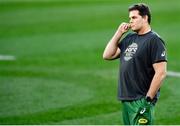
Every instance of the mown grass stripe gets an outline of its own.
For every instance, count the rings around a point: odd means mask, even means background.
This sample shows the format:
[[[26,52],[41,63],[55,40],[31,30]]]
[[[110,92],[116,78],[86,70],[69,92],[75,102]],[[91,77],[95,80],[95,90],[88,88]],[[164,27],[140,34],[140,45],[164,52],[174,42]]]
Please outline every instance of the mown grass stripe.
[[[32,114],[19,116],[5,117],[1,117],[0,120],[0,124],[48,124],[54,122],[60,122],[65,120],[80,119],[78,118],[90,117],[103,114],[116,112],[120,110],[120,108],[119,104],[107,103],[101,103],[99,104],[92,104],[84,106],[82,105],[78,106],[74,106],[70,107],[70,106],[53,110],[51,110],[47,112],[36,113]]]

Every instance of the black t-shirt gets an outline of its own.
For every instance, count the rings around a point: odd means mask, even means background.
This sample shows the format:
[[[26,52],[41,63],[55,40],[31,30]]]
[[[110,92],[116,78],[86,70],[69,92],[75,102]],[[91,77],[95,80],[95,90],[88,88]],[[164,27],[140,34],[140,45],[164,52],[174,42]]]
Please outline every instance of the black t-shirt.
[[[153,68],[153,64],[159,62],[167,61],[166,55],[166,51],[164,42],[155,32],[151,31],[143,35],[139,35],[136,33],[129,33],[118,45],[121,51],[120,56],[120,74],[118,90],[118,98],[121,100],[136,100],[146,96],[146,95],[148,91],[155,72]],[[156,98],[158,97],[159,91],[158,92],[155,97]]]

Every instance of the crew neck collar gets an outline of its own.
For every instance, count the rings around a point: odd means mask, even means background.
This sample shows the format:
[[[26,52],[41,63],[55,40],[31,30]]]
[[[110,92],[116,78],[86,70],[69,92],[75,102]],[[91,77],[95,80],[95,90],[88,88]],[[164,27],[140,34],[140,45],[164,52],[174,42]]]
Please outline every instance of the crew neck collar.
[[[143,34],[141,34],[135,33],[139,36],[143,36],[148,34],[152,32],[152,29],[149,29],[151,30]]]

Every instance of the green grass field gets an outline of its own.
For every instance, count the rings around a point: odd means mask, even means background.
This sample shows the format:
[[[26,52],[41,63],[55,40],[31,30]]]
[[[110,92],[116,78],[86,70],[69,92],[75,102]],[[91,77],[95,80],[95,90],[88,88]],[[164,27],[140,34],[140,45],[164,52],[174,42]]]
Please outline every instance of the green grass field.
[[[73,0],[53,1],[37,1],[22,2],[6,0],[0,0],[0,55],[11,55],[16,57],[16,61],[10,61],[0,60],[0,124],[109,124],[122,124],[121,109],[121,105],[117,98],[117,93],[118,71],[119,64],[118,60],[109,62],[102,59],[102,53],[107,43],[114,33],[119,24],[124,21],[128,21],[128,13],[127,9],[129,5],[133,4],[132,1],[120,0]],[[150,5],[152,12],[152,28],[162,36],[166,42],[168,53],[168,70],[176,71],[180,71],[180,39],[179,35],[180,23],[180,0],[175,0],[171,1],[167,0],[153,0],[144,2]],[[171,77],[167,77],[161,89],[161,97],[155,109],[155,124],[180,124],[180,78]]]

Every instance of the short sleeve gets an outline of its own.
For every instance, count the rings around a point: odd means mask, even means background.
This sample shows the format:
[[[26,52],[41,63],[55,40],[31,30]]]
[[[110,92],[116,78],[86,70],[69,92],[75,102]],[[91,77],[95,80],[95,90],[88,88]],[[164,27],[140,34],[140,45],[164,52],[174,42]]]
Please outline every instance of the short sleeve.
[[[123,42],[127,39],[125,38],[124,38],[119,42],[118,46],[120,50],[123,50],[123,46],[125,42]]]
[[[130,43],[129,42],[130,35],[131,36],[134,34],[130,33],[122,39],[119,43],[118,45],[119,49],[123,51],[126,47],[126,44]]]
[[[151,57],[150,55],[151,59],[151,62],[152,64],[160,62],[167,62],[167,53],[164,41],[158,37],[155,37],[151,40],[150,51],[151,49],[150,53]]]

